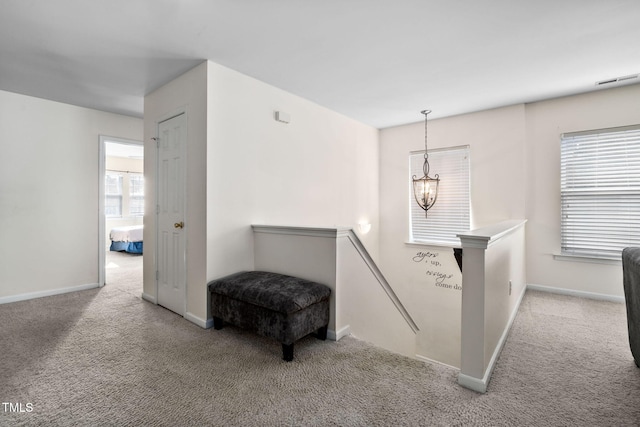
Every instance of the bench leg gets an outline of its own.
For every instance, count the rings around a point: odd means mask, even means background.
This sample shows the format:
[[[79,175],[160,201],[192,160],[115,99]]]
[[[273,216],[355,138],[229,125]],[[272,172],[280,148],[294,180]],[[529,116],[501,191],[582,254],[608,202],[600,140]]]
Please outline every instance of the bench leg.
[[[294,349],[294,345],[293,343],[291,344],[282,344],[283,358],[286,361],[292,361],[293,359]]]
[[[316,335],[317,338],[324,341],[325,339],[326,341],[327,335],[328,325],[325,325],[317,330]]]
[[[214,329],[219,330],[223,328],[223,321],[221,318],[213,316],[213,325]]]

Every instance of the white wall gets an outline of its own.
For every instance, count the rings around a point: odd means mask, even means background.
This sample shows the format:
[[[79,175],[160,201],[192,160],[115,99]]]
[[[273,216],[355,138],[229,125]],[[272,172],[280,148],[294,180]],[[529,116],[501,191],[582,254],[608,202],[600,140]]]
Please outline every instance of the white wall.
[[[508,219],[527,219],[526,236],[526,283],[620,297],[623,295],[620,264],[609,265],[555,260],[552,255],[560,253],[560,133],[640,124],[640,84],[617,88],[523,105],[514,106],[430,121],[429,126],[429,148],[436,148],[468,144],[471,148],[472,228],[477,228]],[[380,257],[383,272],[403,297],[419,287],[406,274],[410,256],[416,249],[405,245],[409,232],[407,205],[409,183],[407,159],[409,151],[422,149],[424,144],[424,123],[419,123],[382,130],[380,136]]]
[[[416,357],[416,343],[415,326],[412,319],[406,319],[398,306],[394,302],[385,289],[385,284],[375,271],[375,266],[370,263],[365,250],[358,243],[359,238],[347,228],[320,228],[255,226],[254,231],[254,245],[255,269],[274,272],[303,278],[327,285],[331,288],[329,331],[328,336],[337,340],[350,333],[358,338],[409,357]]]
[[[525,265],[525,226],[523,225],[488,248],[485,255],[485,344],[485,368],[487,368],[505,330],[509,325],[510,318],[519,303],[526,286]],[[509,285],[511,281],[511,292],[509,292]]]
[[[338,330],[348,327],[351,334],[357,338],[371,343],[394,352],[413,358],[416,354],[416,335],[407,321],[384,290],[383,285],[378,281],[350,238],[345,235],[337,239],[336,243],[337,249],[336,310],[338,318]],[[408,302],[400,300],[405,306]]]
[[[253,232],[254,240],[254,252],[255,266],[249,270],[266,271],[298,277],[326,285],[331,289],[330,305],[331,309],[328,329],[336,333],[343,325],[338,320],[338,314],[336,310],[337,291],[336,286],[336,238],[334,232],[333,237],[326,237],[331,232],[326,232],[321,236],[311,236],[304,233],[296,234],[264,232],[258,230]]]
[[[156,199],[156,174],[157,148],[155,142],[151,138],[156,137],[158,123],[180,113],[186,113],[187,127],[186,172],[186,201],[185,224],[187,257],[186,262],[187,275],[186,282],[186,315],[199,320],[199,324],[206,321],[207,308],[206,279],[206,201],[207,101],[207,63],[204,62],[145,97],[144,139],[145,153],[144,166],[145,170],[144,289],[145,298],[152,300],[157,299],[155,254],[156,246],[156,217],[155,213]]]
[[[363,238],[374,253],[377,247],[378,171],[377,130],[271,86],[211,62],[204,62],[180,77],[145,97],[145,137],[146,213],[155,206],[154,187],[156,149],[150,138],[155,136],[158,121],[180,111],[187,111],[187,258],[187,311],[191,319],[208,320],[207,281],[238,271],[254,269],[252,223],[331,226],[340,225],[353,226],[365,218],[375,229]],[[144,294],[152,300],[156,297],[155,280],[155,215],[145,215],[145,251]],[[276,109],[290,113],[292,123],[286,124],[273,120]]]
[[[555,260],[552,255],[560,253],[560,134],[569,132],[640,124],[640,85],[634,85],[535,103],[527,105],[527,156],[528,160],[527,215],[527,281],[533,284],[623,297],[621,263],[610,265]]]
[[[419,326],[417,352],[421,356],[455,366],[460,366],[461,274],[451,248],[406,244],[409,240],[409,202],[410,197],[409,152],[424,149],[424,121],[413,124],[385,129],[380,132],[380,262],[381,269]],[[523,218],[525,214],[525,125],[524,106],[519,105],[429,121],[428,149],[470,145],[472,229],[512,218]],[[429,256],[420,259],[419,252]]]
[[[135,118],[102,112],[8,92],[0,91],[0,142],[2,149],[0,175],[0,297],[19,299],[27,294],[42,295],[98,283],[98,243],[99,135],[107,135],[136,140],[142,139],[142,120]]]
[[[371,231],[361,238],[375,258],[378,232],[378,130],[358,122],[274,87],[209,61],[208,76],[207,218],[207,279],[211,280],[234,272],[253,269],[253,239],[250,224],[317,226],[354,226],[364,218],[373,225]],[[285,111],[292,120],[287,124],[274,120],[274,111]]]
[[[464,253],[463,262],[461,357],[460,372],[458,380],[461,385],[484,393],[516,313],[525,290],[525,220],[510,220],[498,223],[491,226],[460,234]]]

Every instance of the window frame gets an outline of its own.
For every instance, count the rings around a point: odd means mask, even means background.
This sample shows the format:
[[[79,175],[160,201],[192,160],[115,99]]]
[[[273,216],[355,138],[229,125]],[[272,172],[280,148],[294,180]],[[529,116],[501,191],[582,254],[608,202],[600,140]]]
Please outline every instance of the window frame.
[[[456,234],[469,231],[471,222],[471,150],[469,145],[428,149],[431,176],[440,175],[440,181],[438,195],[438,199],[425,218],[424,210],[420,208],[414,198],[412,180],[414,175],[419,177],[423,175],[422,166],[424,159],[424,150],[414,151],[409,152],[409,204],[408,208],[409,222],[409,244],[418,245],[453,247],[461,247],[460,241]],[[446,225],[444,218],[443,209],[456,209],[465,204],[466,205],[455,220],[455,225]],[[424,230],[436,227],[438,231],[437,235],[431,237],[424,235]],[[450,156],[459,155],[465,156],[462,160],[453,158],[443,159],[447,152]],[[446,168],[437,164],[443,161],[449,162]],[[454,170],[451,163],[458,162]],[[459,185],[453,189],[449,186],[454,184]],[[452,181],[452,174],[459,172],[459,175],[455,175]],[[460,168],[463,163],[464,169]]]
[[[105,171],[105,181],[104,185],[105,191],[105,218],[122,218],[124,213],[123,193],[124,183],[124,173],[117,171]],[[109,202],[109,200],[115,200],[118,202],[116,208],[118,209],[118,213],[114,214],[109,214],[108,212],[113,206]],[[117,190],[114,192],[109,190],[114,186],[108,184],[106,181],[113,178],[117,178]]]
[[[137,172],[128,172],[127,175],[129,183],[129,196],[128,211],[130,217],[140,217],[144,216],[144,200],[145,196],[144,191],[144,174]],[[135,200],[137,201],[141,200],[141,212],[136,211],[135,213],[133,209],[134,203],[131,202]],[[136,192],[135,190],[138,185],[134,185],[135,178],[140,177],[141,185],[141,192]]]
[[[109,169],[105,171],[105,217],[109,219],[113,219],[136,218],[144,216],[144,174],[140,172],[135,172]],[[110,193],[107,181],[109,177],[119,177],[119,193]],[[134,185],[132,184],[134,175],[141,177],[142,183],[142,194],[134,194]],[[118,200],[119,204],[119,214],[111,215],[107,213],[110,207],[109,200]],[[142,212],[133,212],[132,207],[132,200],[142,200]]]
[[[553,257],[560,260],[575,259],[596,262],[619,261],[623,247],[640,245],[640,235],[634,238],[629,234],[624,238],[625,229],[630,230],[640,227],[640,213],[633,215],[640,210],[640,125],[630,126],[564,133],[560,137],[560,254]],[[607,218],[620,217],[620,222],[607,221]],[[598,227],[598,223],[606,225]]]

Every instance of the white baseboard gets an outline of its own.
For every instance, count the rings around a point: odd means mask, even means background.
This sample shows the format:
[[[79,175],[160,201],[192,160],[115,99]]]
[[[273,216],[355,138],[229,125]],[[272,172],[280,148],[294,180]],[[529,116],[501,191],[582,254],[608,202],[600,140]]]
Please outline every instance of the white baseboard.
[[[485,393],[488,385],[489,378],[488,374],[489,370],[487,370],[484,377],[480,379],[473,377],[460,373],[458,375],[458,384],[464,387],[477,392],[481,393]]]
[[[448,368],[454,369],[458,371],[460,370],[460,368],[432,359],[429,358],[418,354],[416,354],[415,357],[416,359],[424,362],[429,363],[435,364],[447,367]]]
[[[141,296],[143,300],[145,300],[153,304],[157,305],[157,301],[156,297],[147,293],[143,292]]]
[[[485,393],[494,369],[500,354],[508,336],[510,330],[517,314],[523,298],[525,294],[525,289],[523,289],[511,313],[507,324],[496,346],[482,379],[469,376],[460,372],[458,376],[458,384],[464,387],[481,393]]]
[[[327,333],[327,339],[334,341],[338,341],[344,337],[350,335],[350,325],[347,325],[342,328],[336,332],[336,331],[328,329]]]
[[[3,304],[21,301],[50,296],[62,294],[84,290],[93,289],[101,286],[97,283],[91,283],[87,284],[69,287],[55,289],[28,293],[9,296],[4,297],[0,297],[0,304]]]
[[[554,293],[564,295],[573,296],[591,299],[607,301],[611,302],[624,303],[625,301],[624,296],[620,296],[604,294],[561,288],[540,285],[532,284],[527,284],[527,289],[544,292]]]
[[[207,320],[200,318],[197,316],[189,312],[186,312],[184,316],[185,319],[205,329],[211,328],[213,324],[213,320],[212,318]]]

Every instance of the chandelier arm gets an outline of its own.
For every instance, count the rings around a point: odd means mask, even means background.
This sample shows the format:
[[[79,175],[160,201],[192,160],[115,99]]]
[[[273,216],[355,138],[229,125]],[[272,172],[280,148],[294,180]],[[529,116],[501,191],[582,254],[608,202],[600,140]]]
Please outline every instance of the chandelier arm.
[[[438,188],[440,179],[439,178],[439,174],[436,174],[434,179],[436,180],[436,189],[434,197],[432,202],[431,205],[432,206],[436,203],[438,195]]]

